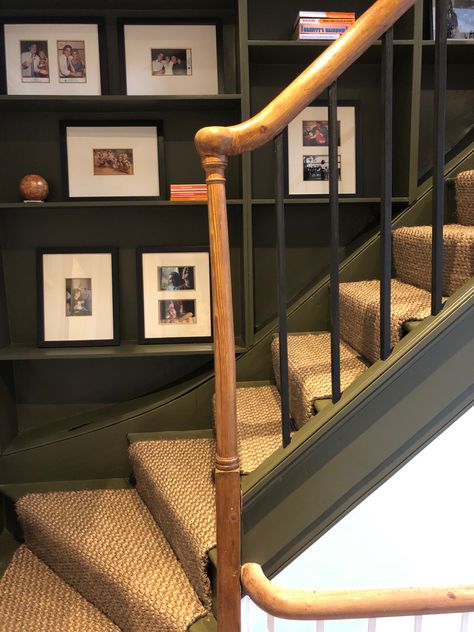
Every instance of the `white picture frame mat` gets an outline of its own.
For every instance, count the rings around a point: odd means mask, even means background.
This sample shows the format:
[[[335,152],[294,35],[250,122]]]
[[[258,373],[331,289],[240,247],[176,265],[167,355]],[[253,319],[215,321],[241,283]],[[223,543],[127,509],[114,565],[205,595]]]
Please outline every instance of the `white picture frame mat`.
[[[40,23],[26,24],[5,24],[4,29],[7,87],[7,94],[28,95],[101,95],[100,57],[98,33],[98,24],[44,24]],[[68,40],[74,41],[81,40],[85,41],[86,69],[86,83],[59,82],[57,41]],[[48,43],[48,53],[50,81],[46,83],[38,82],[22,82],[20,46],[20,41],[27,40],[40,41],[45,39]]]
[[[69,192],[69,197],[109,197],[160,196],[158,153],[158,134],[156,126],[67,126],[66,132]],[[94,175],[93,149],[107,149],[133,149],[133,175]]]
[[[124,25],[125,56],[127,95],[213,95],[218,93],[216,26],[212,25]],[[156,48],[171,49],[192,49],[192,75],[178,76],[152,76],[151,50]]]
[[[44,342],[61,341],[114,340],[112,255],[108,253],[89,253],[79,254],[56,253],[42,255],[43,272]],[[66,279],[80,279],[91,278],[92,315],[88,316],[66,316]]]
[[[303,121],[312,120],[328,120],[328,108],[324,106],[309,106],[288,125],[288,193],[304,195],[329,194],[329,181],[303,181],[303,156],[314,155],[329,155],[329,146],[303,146]],[[340,124],[340,144],[338,148],[338,153],[341,157],[341,178],[339,182],[339,194],[356,194],[356,145],[355,106],[337,106],[337,117]]]
[[[144,333],[145,339],[161,338],[202,337],[209,337],[211,333],[211,304],[209,270],[209,254],[205,252],[180,252],[170,253],[142,253]],[[196,300],[197,323],[171,324],[160,324],[159,300]],[[157,268],[162,267],[194,267],[194,282],[195,290],[159,290]]]

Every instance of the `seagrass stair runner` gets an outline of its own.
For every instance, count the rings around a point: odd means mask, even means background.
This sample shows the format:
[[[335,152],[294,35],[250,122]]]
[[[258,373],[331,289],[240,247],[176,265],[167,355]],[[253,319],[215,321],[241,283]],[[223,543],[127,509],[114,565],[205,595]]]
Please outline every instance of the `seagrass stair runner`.
[[[127,632],[183,632],[201,618],[211,616],[211,587],[207,571],[209,550],[215,546],[215,502],[213,472],[215,446],[213,438],[176,438],[134,442],[129,451],[136,482],[136,489],[59,492],[25,495],[16,504],[26,543],[17,550],[0,583],[0,632],[92,632],[120,630]],[[407,226],[394,231],[394,264],[396,276],[392,281],[392,347],[403,336],[405,323],[422,319],[430,314],[430,268],[431,227]],[[343,390],[379,358],[379,281],[369,279],[341,284],[341,378]],[[256,385],[237,388],[238,449],[243,475],[255,469],[280,446],[279,348],[277,338],[271,343],[276,385]],[[290,406],[295,432],[315,414],[315,400],[330,398],[330,336],[328,332],[288,335]],[[474,170],[459,174],[456,180],[457,224],[445,225],[443,294],[448,297],[474,275]]]

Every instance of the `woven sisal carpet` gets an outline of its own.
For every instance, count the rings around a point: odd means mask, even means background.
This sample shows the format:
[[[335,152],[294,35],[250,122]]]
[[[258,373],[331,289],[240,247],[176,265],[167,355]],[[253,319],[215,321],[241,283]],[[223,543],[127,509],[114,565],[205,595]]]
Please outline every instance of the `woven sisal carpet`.
[[[17,550],[0,582],[0,631],[5,632],[119,632],[119,628],[76,591],[68,585],[30,551],[24,544]]]
[[[24,529],[26,542],[32,550],[66,581],[108,616],[125,632],[149,632],[153,630],[171,632],[183,632],[196,620],[206,615],[206,611],[200,603],[175,555],[135,490],[96,490],[95,491],[61,492],[26,495],[17,502],[17,510]]]
[[[281,417],[281,401],[277,387],[269,386],[246,387],[238,388],[236,395],[238,439],[238,450],[241,470],[242,474],[248,474],[256,468],[276,450],[280,447],[282,442]]]
[[[209,578],[207,574],[208,551],[216,545],[215,512],[215,489],[212,477],[215,458],[215,448],[213,439],[184,439],[176,440],[149,441],[133,443],[129,451],[137,484],[137,490],[146,503],[175,552],[198,595],[207,608],[211,608],[211,590]]]
[[[474,225],[474,170],[461,172],[456,178],[456,192],[457,214],[459,223],[466,225]]]
[[[290,400],[290,412],[298,429],[314,414],[313,400],[331,397],[331,366],[330,337],[329,333],[316,334],[292,335],[288,336],[288,357]],[[366,370],[367,366],[352,348],[342,340],[340,349],[341,359],[341,385],[342,391],[361,374]],[[279,342],[276,337],[272,343],[272,354],[274,371],[278,384],[280,379],[279,370]]]
[[[393,250],[396,273],[400,281],[431,291],[431,258],[432,230],[431,226],[415,226],[413,227],[405,227],[395,230],[393,234]],[[442,291],[445,296],[450,296],[474,275],[474,226],[466,226],[458,224],[444,225],[443,236],[443,286]]]
[[[342,283],[340,287],[340,321],[341,335],[344,340],[371,362],[378,361],[380,354],[380,300],[379,296],[380,283],[376,280],[348,283]],[[391,348],[399,341],[403,333],[402,328],[404,322],[424,319],[431,313],[431,294],[426,291],[393,279],[392,285],[391,336]]]

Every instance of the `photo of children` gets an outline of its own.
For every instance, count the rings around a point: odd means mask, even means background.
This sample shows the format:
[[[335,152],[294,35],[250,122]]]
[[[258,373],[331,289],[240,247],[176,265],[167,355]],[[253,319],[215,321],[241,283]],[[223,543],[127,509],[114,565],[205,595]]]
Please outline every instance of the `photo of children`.
[[[91,278],[84,278],[80,279],[74,278],[66,278],[65,282],[66,290],[66,317],[79,316],[92,316],[92,282]]]
[[[85,42],[81,40],[74,41],[60,40],[57,43],[57,48],[59,79],[59,83],[87,83],[86,70]]]
[[[93,148],[93,162],[94,176],[121,175],[134,175],[133,152],[132,148],[124,149],[97,149]]]
[[[22,40],[20,42],[21,70],[22,83],[33,83],[40,82],[49,83],[50,79],[48,53],[48,42],[41,40],[34,41]]]

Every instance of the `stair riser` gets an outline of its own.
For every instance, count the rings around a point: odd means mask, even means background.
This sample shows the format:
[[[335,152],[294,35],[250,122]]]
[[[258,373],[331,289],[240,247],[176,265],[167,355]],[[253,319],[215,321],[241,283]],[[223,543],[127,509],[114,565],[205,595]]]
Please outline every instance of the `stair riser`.
[[[216,539],[215,528],[215,491],[212,475],[215,458],[215,447],[213,439],[178,439],[174,440],[136,442],[132,445],[129,452],[136,481],[137,490],[165,536],[183,567],[190,582],[203,604],[210,610],[212,605],[210,580],[207,573],[208,551],[215,546]]]
[[[431,259],[432,255],[431,238],[412,235],[407,231],[394,232],[393,254],[397,277],[402,281],[431,292]],[[445,296],[449,296],[465,284],[474,273],[474,231],[471,239],[467,238],[461,239],[445,239],[443,249],[443,282],[442,291]]]
[[[459,174],[456,179],[456,191],[457,215],[459,223],[466,225],[474,225],[474,170],[466,171]]]

